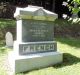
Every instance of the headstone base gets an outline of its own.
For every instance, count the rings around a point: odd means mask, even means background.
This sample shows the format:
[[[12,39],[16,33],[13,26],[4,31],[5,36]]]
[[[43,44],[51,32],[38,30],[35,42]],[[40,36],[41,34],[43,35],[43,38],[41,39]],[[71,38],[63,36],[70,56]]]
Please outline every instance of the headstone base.
[[[23,72],[31,70],[36,69],[47,67],[51,65],[58,64],[56,63],[61,63],[63,60],[63,54],[58,52],[54,52],[40,53],[28,55],[24,55],[20,56],[22,55],[17,55],[17,53],[12,52],[8,54],[10,55],[7,57],[9,57],[8,61],[9,59],[9,63],[11,67],[11,68],[13,71],[13,73],[16,73]]]

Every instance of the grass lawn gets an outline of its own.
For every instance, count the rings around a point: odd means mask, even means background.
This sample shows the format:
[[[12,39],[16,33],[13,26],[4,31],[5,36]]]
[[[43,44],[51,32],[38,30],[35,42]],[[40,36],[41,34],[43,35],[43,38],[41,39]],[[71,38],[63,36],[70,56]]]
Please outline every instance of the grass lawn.
[[[58,51],[62,52],[64,57],[63,59],[63,63],[55,65],[49,67],[36,70],[35,70],[28,72],[17,74],[15,75],[80,75],[80,39],[68,38],[57,38],[56,40],[58,44]],[[5,70],[6,65],[4,65],[7,54],[9,51],[9,49],[5,49],[7,48],[1,46],[0,49],[0,75],[7,75],[7,72]]]

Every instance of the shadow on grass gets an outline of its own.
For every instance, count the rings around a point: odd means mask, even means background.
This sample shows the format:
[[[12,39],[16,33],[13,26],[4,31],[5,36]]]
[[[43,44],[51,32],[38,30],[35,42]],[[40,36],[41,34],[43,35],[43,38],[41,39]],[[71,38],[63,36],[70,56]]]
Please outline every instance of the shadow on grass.
[[[64,53],[63,56],[63,62],[59,64],[54,65],[53,67],[55,68],[59,68],[72,65],[75,64],[80,63],[80,58],[79,58],[68,53]]]
[[[63,38],[59,37],[61,38],[56,38],[56,41],[59,41],[60,43],[70,45],[70,46],[80,48],[80,39],[72,38]]]

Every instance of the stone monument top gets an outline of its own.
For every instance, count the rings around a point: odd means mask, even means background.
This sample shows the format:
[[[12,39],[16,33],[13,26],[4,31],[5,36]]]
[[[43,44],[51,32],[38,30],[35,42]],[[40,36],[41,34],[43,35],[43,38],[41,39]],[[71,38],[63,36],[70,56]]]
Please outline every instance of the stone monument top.
[[[27,6],[29,7],[21,8],[17,7],[16,10],[15,14],[14,15],[15,18],[18,19],[27,19],[40,20],[53,21],[58,17],[58,15],[54,13],[44,9],[43,7],[34,6],[30,5]]]

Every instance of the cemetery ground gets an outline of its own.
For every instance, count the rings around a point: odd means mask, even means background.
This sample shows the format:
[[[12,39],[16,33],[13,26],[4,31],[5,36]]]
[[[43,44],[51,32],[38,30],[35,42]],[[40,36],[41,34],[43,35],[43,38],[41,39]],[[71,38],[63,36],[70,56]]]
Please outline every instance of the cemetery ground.
[[[58,37],[60,38],[56,38],[57,44],[58,44],[58,48],[59,52],[62,52],[63,54],[63,62],[60,64],[53,65],[48,67],[35,70],[33,70],[31,71],[18,74],[15,75],[80,75],[80,39],[72,38],[66,38]],[[8,70],[11,70],[7,67],[8,65],[6,61],[8,53],[8,52],[12,50],[13,49],[9,49],[5,47],[4,42],[5,41],[0,41],[0,75],[9,75],[7,74]]]

